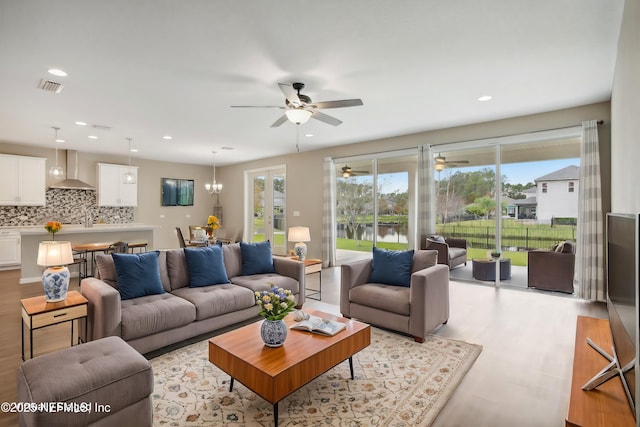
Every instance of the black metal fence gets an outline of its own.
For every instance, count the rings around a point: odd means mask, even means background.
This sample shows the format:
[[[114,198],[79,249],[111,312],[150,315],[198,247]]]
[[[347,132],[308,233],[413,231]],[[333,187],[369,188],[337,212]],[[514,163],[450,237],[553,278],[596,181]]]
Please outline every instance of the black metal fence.
[[[576,228],[567,226],[561,227],[523,227],[503,227],[501,233],[503,250],[518,251],[525,251],[537,249],[549,249],[554,245],[559,242],[567,240],[576,241]],[[436,229],[438,234],[448,237],[466,239],[468,247],[484,249],[491,249],[495,248],[495,227],[487,226],[466,226],[454,224],[437,224]]]

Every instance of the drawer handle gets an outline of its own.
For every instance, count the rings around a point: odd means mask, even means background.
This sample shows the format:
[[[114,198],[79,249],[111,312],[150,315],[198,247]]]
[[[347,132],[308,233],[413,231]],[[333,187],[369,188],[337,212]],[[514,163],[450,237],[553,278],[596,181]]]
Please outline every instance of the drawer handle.
[[[61,316],[65,316],[68,314],[66,313],[61,313],[63,314],[58,314],[53,316],[54,318],[63,317]]]

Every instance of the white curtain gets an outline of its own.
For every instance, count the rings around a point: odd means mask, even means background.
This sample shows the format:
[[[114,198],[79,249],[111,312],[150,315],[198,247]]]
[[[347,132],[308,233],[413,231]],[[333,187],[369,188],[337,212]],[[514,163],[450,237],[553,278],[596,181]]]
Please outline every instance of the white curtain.
[[[425,246],[427,236],[435,233],[435,224],[436,220],[435,209],[435,192],[433,158],[433,154],[430,145],[423,145],[419,147],[418,156],[418,207],[417,232],[416,234],[418,239],[414,247],[421,248]]]
[[[335,164],[331,158],[324,158],[324,178],[323,209],[322,258],[324,267],[331,266],[335,266],[336,262],[335,253],[335,232],[336,228],[335,223],[335,190],[336,186],[335,179]]]
[[[605,296],[603,242],[603,223],[598,132],[598,126],[596,120],[582,122],[582,132],[579,203],[577,237],[577,249],[576,253],[578,276],[578,296],[585,299],[595,301],[605,301]]]

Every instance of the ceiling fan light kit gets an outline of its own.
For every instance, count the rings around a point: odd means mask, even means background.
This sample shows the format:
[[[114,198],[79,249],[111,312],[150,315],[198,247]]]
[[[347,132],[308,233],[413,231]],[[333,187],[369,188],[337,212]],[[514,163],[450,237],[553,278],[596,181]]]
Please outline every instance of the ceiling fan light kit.
[[[289,120],[290,121],[295,124],[302,124],[307,122],[312,115],[311,111],[300,108],[293,108],[295,109],[290,109],[285,112],[286,115]]]

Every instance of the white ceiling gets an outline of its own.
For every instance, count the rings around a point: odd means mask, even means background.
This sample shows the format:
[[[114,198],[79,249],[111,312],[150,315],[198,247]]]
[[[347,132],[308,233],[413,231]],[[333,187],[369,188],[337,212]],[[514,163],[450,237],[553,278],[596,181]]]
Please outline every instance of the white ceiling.
[[[316,101],[362,98],[364,106],[322,111],[345,122],[337,128],[313,119],[300,126],[300,151],[590,104],[610,99],[617,46],[624,0],[323,0],[222,1],[126,0],[1,0],[0,9],[0,141],[55,147],[52,126],[60,127],[61,149],[127,154],[127,137],[133,137],[134,157],[210,165],[215,150],[218,165],[295,152],[297,126],[288,122],[277,128],[269,127],[283,112],[277,109],[233,109],[229,105],[283,105],[284,98],[276,83],[305,82],[304,93]],[[42,77],[64,83],[64,90],[57,95],[37,88]],[[47,73],[50,68],[62,68],[69,76],[58,78]],[[479,103],[477,97],[488,94],[494,99]],[[91,125],[109,126],[111,130],[92,129]],[[85,128],[74,124],[77,120],[89,123]],[[162,135],[172,135],[172,141],[163,140]],[[100,139],[88,140],[89,133]]]

